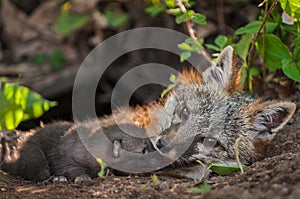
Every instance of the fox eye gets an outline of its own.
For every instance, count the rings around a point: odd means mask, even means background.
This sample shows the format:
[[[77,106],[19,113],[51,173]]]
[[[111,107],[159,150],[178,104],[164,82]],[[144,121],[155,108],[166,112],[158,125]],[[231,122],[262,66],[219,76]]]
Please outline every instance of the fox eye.
[[[204,140],[204,144],[206,147],[213,148],[217,145],[218,145],[218,142],[216,138],[210,137],[206,137]]]
[[[180,114],[180,118],[183,120],[184,120],[188,119],[189,115],[189,111],[187,107],[183,107],[181,110]]]

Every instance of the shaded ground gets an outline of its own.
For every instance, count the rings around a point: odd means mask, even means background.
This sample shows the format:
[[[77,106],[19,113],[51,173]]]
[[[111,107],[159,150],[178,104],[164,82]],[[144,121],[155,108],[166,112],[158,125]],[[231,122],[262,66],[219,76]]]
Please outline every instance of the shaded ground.
[[[273,198],[298,198],[300,194],[300,116],[299,103],[298,104],[298,110],[287,126],[278,135],[274,142],[274,147],[270,149],[269,154],[271,156],[264,159],[253,164],[245,169],[245,173],[237,172],[228,176],[224,176],[214,175],[206,181],[211,186],[211,191],[205,196],[199,193],[192,193],[192,187],[203,185],[201,183],[185,179],[177,179],[166,176],[159,176],[160,183],[154,185],[150,176],[108,176],[103,179],[95,179],[89,182],[77,183],[49,183],[51,182],[35,183],[24,181],[8,175],[0,170],[0,186],[1,198],[94,198],[190,198]],[[299,102],[299,92],[294,98]],[[147,184],[146,188],[142,186]]]

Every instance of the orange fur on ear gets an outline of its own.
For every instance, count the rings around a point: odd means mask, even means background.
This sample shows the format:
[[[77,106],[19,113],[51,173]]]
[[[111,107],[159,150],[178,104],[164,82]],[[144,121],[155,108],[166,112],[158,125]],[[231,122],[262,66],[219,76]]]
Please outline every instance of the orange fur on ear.
[[[233,52],[232,57],[232,72],[230,76],[230,79],[227,85],[226,86],[226,90],[227,90],[229,94],[233,94],[233,93],[242,91],[243,87],[241,83],[241,67],[237,64],[235,52],[234,54]]]
[[[243,90],[243,85],[241,83],[241,71],[240,69],[236,67],[231,76],[231,81],[229,83],[226,87],[227,91],[231,94],[236,93],[234,92],[239,92]]]
[[[201,73],[196,70],[196,69],[191,68],[189,69],[184,69],[178,76],[176,80],[176,83],[181,84],[201,84],[203,83],[203,79]]]

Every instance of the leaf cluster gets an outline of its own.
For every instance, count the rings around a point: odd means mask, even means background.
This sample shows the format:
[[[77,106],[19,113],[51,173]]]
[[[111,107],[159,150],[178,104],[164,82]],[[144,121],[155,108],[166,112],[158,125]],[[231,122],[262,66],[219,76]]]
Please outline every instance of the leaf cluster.
[[[0,92],[0,130],[10,130],[14,129],[18,126],[20,122],[30,119],[40,117],[43,113],[47,111],[52,107],[56,106],[56,102],[46,100],[42,98],[42,96],[37,93],[32,91],[28,87],[21,86],[17,83],[4,83],[3,88]]]

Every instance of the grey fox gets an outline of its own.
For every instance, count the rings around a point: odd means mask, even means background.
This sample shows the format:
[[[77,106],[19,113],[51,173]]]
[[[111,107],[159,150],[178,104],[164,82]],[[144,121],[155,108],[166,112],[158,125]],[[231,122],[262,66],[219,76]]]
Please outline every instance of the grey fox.
[[[191,140],[192,142],[189,147],[173,164],[175,168],[166,168],[161,172],[172,170],[175,175],[196,178],[203,176],[203,170],[199,164],[195,164],[196,160],[226,164],[235,164],[235,157],[234,142],[242,135],[242,142],[238,145],[241,162],[247,164],[257,160],[265,155],[265,151],[276,133],[286,124],[295,111],[296,106],[293,102],[275,100],[264,102],[241,93],[242,89],[241,80],[241,71],[235,62],[235,55],[232,47],[226,47],[219,56],[215,64],[201,74],[194,70],[184,70],[178,75],[176,85],[164,98],[143,107],[129,108],[122,108],[114,112],[114,117],[107,116],[94,121],[100,124],[108,138],[113,142],[113,149],[109,152],[113,158],[119,158],[119,148],[135,153],[147,153],[155,150],[167,155],[170,150]],[[1,161],[1,168],[11,174],[21,176],[28,180],[40,181],[48,179],[54,176],[65,176],[59,179],[75,181],[97,176],[100,167],[93,156],[86,150],[77,133],[78,128],[85,128],[89,131],[98,131],[90,126],[91,122],[76,124],[68,122],[56,122],[43,128],[27,133],[14,131],[8,132],[2,132],[1,139],[2,148]],[[149,138],[138,138],[128,135],[122,131],[121,126],[133,128],[147,134]]]

